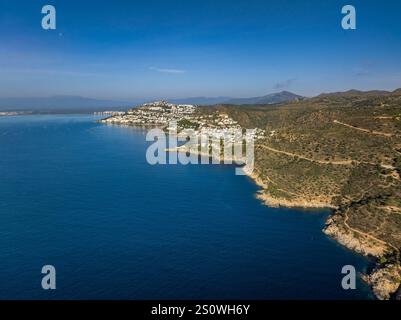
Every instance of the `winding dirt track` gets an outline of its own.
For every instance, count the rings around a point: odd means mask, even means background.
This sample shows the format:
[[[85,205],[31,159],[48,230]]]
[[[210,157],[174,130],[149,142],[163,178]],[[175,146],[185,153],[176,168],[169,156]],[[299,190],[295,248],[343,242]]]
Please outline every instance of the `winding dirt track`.
[[[299,158],[308,161],[323,164],[342,165],[352,165],[353,162],[357,162],[358,161],[349,160],[329,161],[314,159],[310,158],[297,154],[289,152],[276,149],[265,145],[260,144],[256,144],[257,147],[261,147],[268,150],[273,152],[282,154],[293,157]]]
[[[382,168],[394,170],[395,168],[394,166],[385,164],[379,163],[364,162],[355,160],[344,160],[330,161],[315,159],[310,158],[297,154],[285,151],[279,150],[262,144],[258,144],[254,146],[256,147],[260,147],[276,153],[283,154],[291,157],[295,157],[304,160],[321,164],[330,165],[344,165],[349,166],[355,164],[359,164],[380,165]]]
[[[391,138],[392,136],[393,138],[393,134],[387,133],[371,130],[366,129],[350,125],[337,120],[333,120],[334,123],[342,125],[352,129],[364,132],[369,134],[382,136]]]
[[[361,235],[369,238],[377,242],[389,247],[393,248],[396,251],[394,252],[399,252],[399,248],[398,250],[396,247],[389,243],[379,239],[375,237],[368,233],[361,231],[350,226],[348,223],[349,216],[348,215],[349,207],[345,213],[344,225],[350,230]]]

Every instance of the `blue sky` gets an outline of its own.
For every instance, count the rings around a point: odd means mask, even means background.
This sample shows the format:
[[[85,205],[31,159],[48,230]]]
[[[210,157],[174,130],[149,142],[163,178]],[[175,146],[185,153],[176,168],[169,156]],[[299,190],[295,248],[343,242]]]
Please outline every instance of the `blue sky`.
[[[289,1],[223,0],[155,0],[137,1],[109,0],[105,1],[73,0],[0,0],[0,97],[19,97],[65,95],[77,95],[106,99],[131,100],[143,98],[172,98],[196,96],[228,96],[239,97],[256,96],[282,90],[289,90],[299,94],[310,96],[325,92],[355,89],[394,89],[401,86],[401,1],[381,1],[293,0]],[[41,26],[41,7],[47,4],[55,5],[57,12],[57,30],[43,30]],[[353,3],[357,12],[357,30],[346,30],[341,29],[341,7]]]

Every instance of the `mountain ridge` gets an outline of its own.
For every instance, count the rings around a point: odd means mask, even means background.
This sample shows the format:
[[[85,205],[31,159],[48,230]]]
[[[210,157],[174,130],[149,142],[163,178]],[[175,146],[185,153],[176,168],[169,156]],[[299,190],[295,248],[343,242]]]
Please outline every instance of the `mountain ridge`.
[[[176,103],[184,103],[200,105],[230,104],[238,105],[245,104],[273,104],[301,100],[306,98],[288,91],[282,91],[261,96],[242,98],[237,98],[224,96],[216,97],[193,97],[178,99],[170,99],[171,102]]]
[[[56,111],[62,109],[74,109],[97,110],[101,108],[118,108],[127,107],[131,105],[129,102],[96,99],[79,96],[69,95],[54,95],[56,96],[42,97],[32,97],[20,98],[16,97],[0,98],[0,110],[12,111],[17,110],[24,110],[37,111],[52,110]]]
[[[124,110],[141,104],[147,101],[152,101],[152,99],[138,99],[130,101],[122,101],[90,98],[76,95],[56,95],[47,97],[27,97],[23,98],[15,97],[0,97],[0,111],[12,111],[57,112],[72,110],[83,112],[88,111],[102,111],[106,109],[115,110]],[[392,91],[380,90],[376,90],[364,91],[353,89],[341,92],[336,92],[322,93],[313,97],[307,97],[295,94],[289,91],[284,91],[268,94],[263,96],[243,98],[235,98],[226,96],[208,97],[203,96],[184,98],[167,99],[169,102],[177,104],[187,104],[202,105],[206,106],[222,104],[233,105],[269,105],[298,102],[299,101],[310,101],[316,99],[324,99],[330,97],[338,98],[367,97],[371,96],[382,97],[394,95],[401,95],[401,87]]]

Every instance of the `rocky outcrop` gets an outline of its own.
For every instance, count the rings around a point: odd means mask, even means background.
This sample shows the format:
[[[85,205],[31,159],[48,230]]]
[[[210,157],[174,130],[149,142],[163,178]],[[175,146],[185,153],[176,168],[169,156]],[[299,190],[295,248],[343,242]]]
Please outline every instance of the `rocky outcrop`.
[[[354,232],[345,226],[340,215],[334,215],[327,220],[327,225],[323,231],[338,242],[348,248],[366,256],[372,256],[378,258],[378,259],[392,253],[391,248],[382,243]],[[375,270],[368,275],[363,275],[362,279],[370,285],[377,298],[381,300],[387,300],[396,295],[397,290],[401,287],[401,269],[400,265],[395,263],[393,264],[381,265],[379,262]]]
[[[371,274],[363,277],[363,278],[372,288],[376,296],[381,300],[388,300],[393,294],[398,295],[397,291],[400,286],[401,278],[401,266],[394,264],[389,264],[389,265],[375,269]]]
[[[365,238],[359,234],[357,234],[345,226],[342,221],[342,217],[338,215],[332,215],[326,222],[326,226],[323,231],[323,232],[331,237],[344,246],[359,253],[363,255],[368,256],[380,257],[387,253],[388,249],[386,246],[369,238],[370,239]]]
[[[290,199],[277,198],[273,197],[267,192],[260,192],[255,196],[266,205],[270,207],[275,207],[298,208],[303,208],[307,209],[318,208],[336,208],[329,203],[325,201],[321,201],[317,200],[311,201],[307,199],[294,199],[288,200]]]
[[[389,246],[382,240],[376,240],[369,234],[364,235],[362,231],[352,229],[346,222],[344,214],[341,214],[342,210],[338,209],[328,218],[323,232],[334,239],[342,245],[365,256],[370,256],[379,259],[388,255],[393,255],[394,249]],[[363,280],[369,284],[377,298],[381,300],[396,299],[401,299],[401,267],[398,263],[383,265],[378,263],[376,269],[368,275],[362,275]],[[262,188],[256,196],[267,205],[273,207],[290,207],[319,208],[323,207],[330,208],[334,208],[328,199],[318,199],[314,201],[303,201],[303,199],[292,199],[290,200],[271,197],[268,192],[268,186],[256,173],[248,175]]]

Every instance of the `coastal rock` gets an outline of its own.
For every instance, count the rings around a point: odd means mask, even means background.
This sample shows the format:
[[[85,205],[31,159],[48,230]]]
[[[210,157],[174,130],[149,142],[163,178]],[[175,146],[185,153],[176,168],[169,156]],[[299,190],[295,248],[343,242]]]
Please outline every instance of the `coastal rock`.
[[[372,288],[376,296],[381,300],[387,300],[396,292],[400,285],[401,279],[401,268],[399,265],[391,264],[384,267],[375,269],[370,275],[362,277]],[[400,299],[399,295],[400,291],[396,294]]]
[[[390,249],[381,243],[373,241],[369,238],[366,238],[362,235],[358,234],[347,228],[345,226],[340,215],[334,215],[327,220],[324,233],[332,237],[338,242],[348,248],[366,256],[382,257],[390,251]],[[371,274],[362,276],[362,279],[371,286],[374,293],[379,300],[388,300],[399,289],[401,281],[401,267],[397,264],[390,264],[385,266],[378,266]],[[400,296],[401,292],[398,292],[396,295]]]
[[[355,233],[344,226],[342,222],[342,218],[338,215],[334,215],[326,221],[326,226],[323,230],[323,232],[337,241],[344,246],[361,254],[365,256],[369,256],[380,257],[387,253],[388,249],[385,245],[381,244],[382,243],[372,241],[372,239],[367,239],[360,235]]]
[[[312,201],[305,199],[292,199],[290,200],[281,198],[277,198],[273,197],[266,191],[261,191],[255,196],[260,200],[266,205],[270,207],[274,207],[297,208],[335,208],[330,203],[323,201],[316,200]]]

